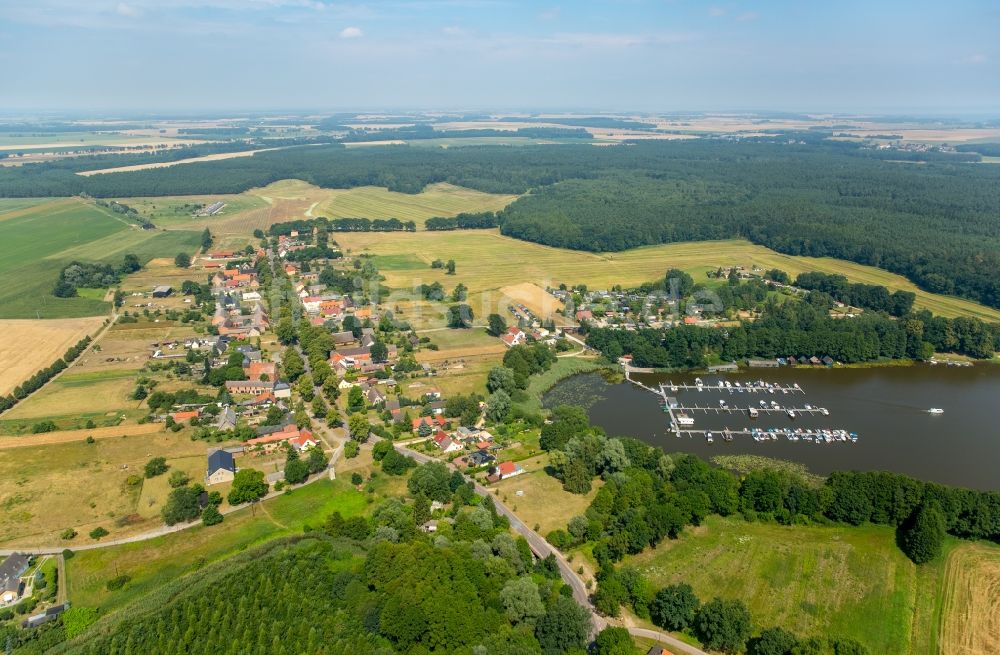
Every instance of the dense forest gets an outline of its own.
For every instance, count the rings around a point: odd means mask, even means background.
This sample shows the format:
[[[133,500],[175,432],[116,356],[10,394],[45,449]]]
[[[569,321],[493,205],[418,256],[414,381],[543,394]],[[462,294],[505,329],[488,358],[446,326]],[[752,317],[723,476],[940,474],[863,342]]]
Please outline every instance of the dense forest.
[[[821,135],[806,135],[792,143],[697,140],[677,142],[639,142],[620,147],[598,148],[580,145],[430,149],[395,145],[377,149],[346,149],[338,144],[264,152],[251,157],[87,177],[76,176],[72,164],[45,163],[0,169],[0,196],[63,196],[86,192],[98,198],[184,194],[233,193],[294,177],[324,187],[384,186],[396,192],[417,193],[429,183],[446,182],[487,192],[528,194],[500,213],[501,230],[507,235],[554,246],[608,252],[655,243],[741,237],[788,254],[835,257],[883,268],[906,276],[928,291],[964,296],[1000,308],[1000,167],[966,165],[963,155],[877,151],[851,143],[823,141]],[[926,164],[914,167],[893,161],[904,154],[918,156]]]

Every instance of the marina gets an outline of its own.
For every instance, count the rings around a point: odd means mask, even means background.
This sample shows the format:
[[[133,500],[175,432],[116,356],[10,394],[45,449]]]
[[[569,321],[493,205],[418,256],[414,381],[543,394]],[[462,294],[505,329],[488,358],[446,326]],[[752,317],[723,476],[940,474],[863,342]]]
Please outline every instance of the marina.
[[[631,377],[631,371],[626,367],[625,378],[627,382],[659,397],[659,404],[663,412],[669,416],[668,430],[677,437],[702,438],[712,444],[717,436],[726,442],[731,442],[738,436],[748,436],[757,442],[776,441],[781,437],[790,442],[801,442],[818,444],[839,443],[857,443],[858,433],[838,428],[758,428],[754,427],[733,429],[726,427],[721,430],[694,429],[695,421],[692,413],[746,415],[751,419],[756,419],[760,416],[785,415],[789,420],[809,416],[829,416],[829,409],[804,403],[799,407],[784,406],[773,400],[757,400],[756,404],[739,405],[722,397],[716,405],[684,405],[676,397],[667,394],[688,391],[708,394],[717,393],[732,395],[741,393],[806,394],[799,383],[775,384],[762,380],[748,381],[715,380],[707,382],[698,377],[694,379],[694,384],[676,383],[671,380],[658,383],[656,387],[649,386]]]

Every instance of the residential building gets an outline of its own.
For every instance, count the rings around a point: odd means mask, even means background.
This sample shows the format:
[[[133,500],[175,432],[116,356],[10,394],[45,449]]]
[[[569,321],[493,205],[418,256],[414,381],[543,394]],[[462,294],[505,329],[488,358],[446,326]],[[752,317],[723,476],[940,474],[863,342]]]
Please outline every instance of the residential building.
[[[208,455],[208,463],[206,481],[208,485],[216,484],[233,481],[236,471],[235,461],[232,454],[224,450],[215,450]]]
[[[20,578],[27,571],[30,559],[29,555],[21,553],[13,553],[0,564],[0,605],[9,604],[17,601],[21,596],[23,588]]]

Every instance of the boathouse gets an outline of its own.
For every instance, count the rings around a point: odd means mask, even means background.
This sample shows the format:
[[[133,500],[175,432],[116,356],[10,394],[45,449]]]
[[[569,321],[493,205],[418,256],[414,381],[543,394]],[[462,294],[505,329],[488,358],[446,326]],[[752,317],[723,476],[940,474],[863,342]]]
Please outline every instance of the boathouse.
[[[748,359],[747,361],[749,368],[779,368],[779,362],[775,359]]]

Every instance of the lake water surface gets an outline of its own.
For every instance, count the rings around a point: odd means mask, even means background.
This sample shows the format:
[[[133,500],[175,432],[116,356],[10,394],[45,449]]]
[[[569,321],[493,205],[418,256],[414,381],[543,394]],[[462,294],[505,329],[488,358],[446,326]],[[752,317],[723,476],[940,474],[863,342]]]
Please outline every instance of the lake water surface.
[[[628,383],[608,384],[598,374],[586,374],[563,380],[543,398],[546,406],[572,402],[587,407],[592,421],[614,436],[632,436],[668,451],[692,452],[706,458],[721,454],[757,454],[804,463],[815,473],[826,474],[836,470],[886,470],[952,485],[1000,491],[1000,366],[980,365],[969,368],[921,365],[909,367],[857,369],[791,369],[755,370],[719,375],[700,375],[706,385],[706,391],[680,391],[674,394],[681,405],[718,406],[719,398],[736,407],[757,406],[760,400],[775,401],[784,406],[801,407],[806,403],[827,408],[830,416],[804,416],[793,419],[779,413],[750,420],[746,412],[735,414],[693,413],[697,430],[765,428],[837,428],[859,433],[858,443],[834,443],[790,442],[784,436],[775,441],[756,442],[749,436],[736,436],[733,442],[723,442],[717,435],[713,444],[696,437],[676,437],[669,429],[669,418],[659,406],[657,396]],[[759,380],[786,385],[799,384],[806,394],[741,393],[707,389],[721,379],[735,383]],[[696,374],[642,375],[633,376],[651,387],[668,380],[694,385]],[[943,415],[930,415],[926,410],[932,407],[943,408]]]

